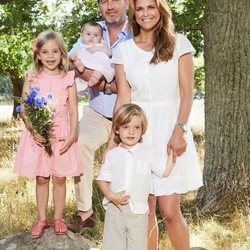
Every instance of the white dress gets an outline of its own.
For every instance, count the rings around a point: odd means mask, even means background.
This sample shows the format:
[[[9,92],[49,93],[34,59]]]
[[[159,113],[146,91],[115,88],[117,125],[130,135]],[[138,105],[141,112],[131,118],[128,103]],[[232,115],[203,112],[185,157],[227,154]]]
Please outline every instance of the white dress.
[[[190,53],[194,54],[195,50],[187,38],[180,34],[176,34],[176,45],[173,58],[167,62],[162,62],[155,65],[149,63],[153,55],[153,51],[147,52],[138,47],[135,43],[133,39],[128,40],[120,44],[113,54],[112,62],[116,64],[123,64],[127,80],[131,87],[131,102],[135,103],[141,106],[147,115],[149,126],[143,139],[145,143],[149,144],[164,155],[166,152],[167,145],[177,120],[180,102],[178,71],[178,61],[180,56],[186,53]],[[185,133],[185,137],[187,144],[186,152],[177,158],[176,164],[170,176],[165,178],[160,178],[153,174],[153,191],[156,196],[169,195],[175,193],[186,193],[187,191],[196,189],[202,186],[202,177],[198,157],[193,140],[191,129],[189,128],[187,133]]]

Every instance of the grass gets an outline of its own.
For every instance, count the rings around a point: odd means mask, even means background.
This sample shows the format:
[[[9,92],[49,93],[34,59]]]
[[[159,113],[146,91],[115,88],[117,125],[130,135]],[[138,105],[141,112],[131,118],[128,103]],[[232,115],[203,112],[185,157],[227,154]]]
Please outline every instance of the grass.
[[[35,180],[17,176],[12,173],[12,170],[15,158],[15,154],[21,133],[23,128],[21,123],[14,123],[8,122],[0,122],[0,211],[0,237],[10,235],[22,231],[29,230],[37,216],[37,212],[35,202]],[[191,242],[192,249],[221,250],[245,250],[250,249],[249,237],[247,233],[250,231],[250,213],[245,213],[238,211],[234,214],[223,218],[219,218],[215,216],[202,214],[194,205],[194,198],[197,192],[191,192],[183,196],[182,207],[183,213],[189,225]],[[101,247],[104,214],[104,210],[102,206],[102,196],[97,186],[96,182],[94,182],[94,195],[93,199],[94,209],[96,211],[98,220],[96,228],[88,229],[81,233],[86,237],[90,239]],[[68,224],[74,216],[76,209],[74,193],[74,186],[72,177],[67,179],[67,195],[64,216]],[[200,130],[194,130],[194,137],[201,163],[203,163],[204,157],[204,133]],[[159,248],[161,250],[171,249],[171,244],[165,232],[165,226],[158,214],[159,220],[160,239]],[[103,148],[96,153],[95,160],[96,175],[100,165]],[[52,198],[49,199],[49,218],[51,219],[53,215],[53,207]]]

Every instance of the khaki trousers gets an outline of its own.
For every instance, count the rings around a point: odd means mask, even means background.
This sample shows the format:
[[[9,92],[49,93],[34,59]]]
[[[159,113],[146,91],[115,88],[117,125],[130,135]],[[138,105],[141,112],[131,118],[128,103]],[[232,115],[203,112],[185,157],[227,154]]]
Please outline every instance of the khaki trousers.
[[[83,115],[80,121],[79,127],[79,131],[78,142],[81,152],[83,163],[83,175],[79,177],[75,177],[75,190],[78,210],[83,211],[88,211],[92,206],[92,183],[93,179],[94,157],[95,151],[102,145],[107,142],[109,135],[111,130],[112,122],[107,119],[86,105],[83,109]]]
[[[129,205],[120,206],[120,211],[113,203],[109,203],[107,207],[106,215],[105,216],[104,229],[103,246],[102,250],[147,250],[147,238],[148,218],[148,214],[133,214],[130,209]]]

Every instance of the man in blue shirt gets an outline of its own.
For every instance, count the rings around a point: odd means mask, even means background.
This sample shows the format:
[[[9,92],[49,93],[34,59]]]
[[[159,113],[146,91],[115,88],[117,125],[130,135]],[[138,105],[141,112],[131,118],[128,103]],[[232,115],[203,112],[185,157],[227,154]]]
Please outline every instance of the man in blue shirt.
[[[83,115],[80,121],[80,131],[78,141],[80,147],[83,160],[83,176],[75,178],[75,187],[78,213],[73,224],[68,225],[69,230],[78,233],[85,227],[91,227],[95,225],[95,219],[92,207],[92,183],[93,179],[94,157],[95,151],[102,145],[107,142],[111,130],[113,109],[116,98],[116,94],[114,92],[116,91],[115,82],[109,83],[110,84],[102,82],[103,87],[94,87],[88,88],[89,100],[89,105],[84,107]],[[103,19],[100,23],[103,29],[103,35],[105,44],[109,46],[112,50],[120,43],[131,38],[132,37],[131,33],[127,28],[127,23],[126,8],[129,0],[98,0],[98,5],[100,13]],[[69,55],[75,51],[79,47],[82,42],[80,38],[69,53]],[[85,81],[87,76],[89,76],[90,70],[86,69],[81,76]]]

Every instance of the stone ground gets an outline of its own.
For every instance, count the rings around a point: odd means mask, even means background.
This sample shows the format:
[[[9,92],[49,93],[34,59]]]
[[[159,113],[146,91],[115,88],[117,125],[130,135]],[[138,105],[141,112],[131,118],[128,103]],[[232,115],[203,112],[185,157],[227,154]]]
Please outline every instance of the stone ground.
[[[69,231],[67,236],[59,236],[61,237],[55,235],[52,228],[46,229],[44,235],[40,238],[35,240],[31,239],[28,232],[23,232],[13,235],[0,238],[0,249],[13,250],[33,250],[35,249],[40,250],[44,249],[49,250],[62,250],[60,249],[69,250],[99,250],[95,244],[78,234],[74,234]]]
[[[204,101],[203,99],[201,100],[194,100],[192,109],[189,120],[189,123],[192,127],[197,128],[204,129]],[[13,107],[12,105],[0,104],[0,121],[11,119]],[[79,117],[81,117],[82,113],[82,107],[83,106],[79,105]]]

